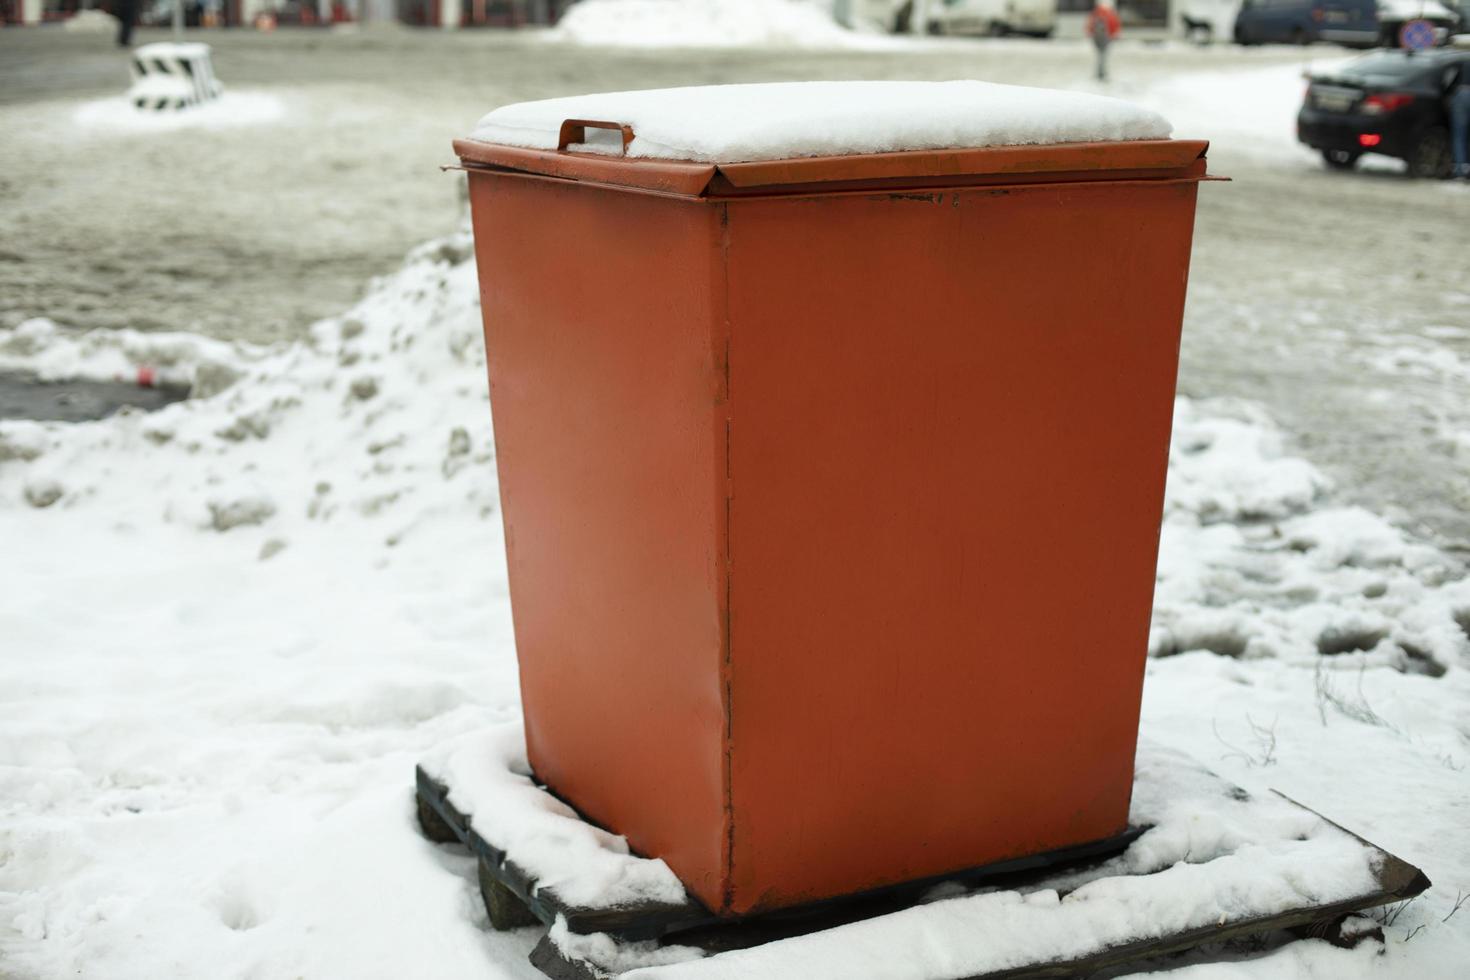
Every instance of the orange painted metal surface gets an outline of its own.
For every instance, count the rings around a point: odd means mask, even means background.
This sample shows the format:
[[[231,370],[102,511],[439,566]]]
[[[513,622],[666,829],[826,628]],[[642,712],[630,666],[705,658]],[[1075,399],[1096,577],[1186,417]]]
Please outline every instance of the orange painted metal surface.
[[[513,171],[533,173],[591,182],[601,182],[616,186],[632,187],[684,196],[700,195],[716,173],[716,165],[677,161],[641,161],[635,168],[619,157],[513,147],[468,140],[456,140],[453,145],[466,167],[499,167]]]
[[[910,151],[831,157],[810,157],[720,165],[721,174],[737,187],[892,178],[936,177],[947,178],[967,174],[1049,174],[1058,172],[1093,173],[1103,176],[1119,170],[1161,170],[1182,172],[1200,160],[1208,146],[1204,141],[1154,141],[1104,142],[1040,146],[1007,146],[924,151]]]
[[[1202,176],[1206,141],[1135,141],[914,151],[834,157],[816,157],[719,165],[680,160],[630,159],[612,155],[564,152],[569,140],[582,140],[588,127],[620,130],[624,148],[633,140],[628,126],[584,120],[567,120],[559,135],[559,151],[541,150],[466,140],[454,141],[454,148],[466,166],[503,169],[689,196],[719,196],[796,185],[808,193],[815,184],[828,191],[849,184],[873,186],[899,181],[909,185],[972,183],[961,178],[1007,177],[1024,180],[1116,180],[1122,172],[1152,178]]]
[[[1168,144],[1109,151],[1027,148],[1034,167],[1008,170],[1015,182],[973,186],[984,150],[949,175],[918,165],[924,190],[853,189],[852,180],[907,180],[890,160],[834,164],[823,179],[771,166],[764,194],[721,193],[732,167],[710,167],[695,190],[648,184],[703,165],[583,157],[459,144],[470,178],[528,748],[536,774],[593,820],[625,835],[638,852],[664,857],[697,898],[724,916],[778,908],[1108,837],[1126,826],[1162,504],[1179,337],[1202,144]]]

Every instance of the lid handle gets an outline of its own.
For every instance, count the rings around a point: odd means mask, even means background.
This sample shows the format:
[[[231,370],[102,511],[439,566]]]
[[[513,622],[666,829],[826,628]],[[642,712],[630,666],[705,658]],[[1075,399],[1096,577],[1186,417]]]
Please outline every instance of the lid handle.
[[[585,130],[591,128],[617,131],[621,132],[622,151],[625,156],[628,145],[635,139],[631,126],[609,121],[574,119],[568,119],[562,123],[559,132],[557,150],[564,153],[570,145],[585,142]]]

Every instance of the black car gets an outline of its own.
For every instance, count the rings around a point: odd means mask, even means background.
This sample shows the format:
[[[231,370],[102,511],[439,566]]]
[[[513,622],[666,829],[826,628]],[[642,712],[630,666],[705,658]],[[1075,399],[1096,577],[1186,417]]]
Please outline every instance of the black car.
[[[1411,173],[1419,177],[1442,178],[1450,175],[1451,159],[1447,97],[1462,72],[1470,72],[1470,49],[1436,49],[1418,52],[1378,51],[1358,58],[1329,74],[1312,75],[1298,119],[1298,140],[1321,152],[1329,168],[1350,170],[1365,152],[1380,153],[1407,161]]]

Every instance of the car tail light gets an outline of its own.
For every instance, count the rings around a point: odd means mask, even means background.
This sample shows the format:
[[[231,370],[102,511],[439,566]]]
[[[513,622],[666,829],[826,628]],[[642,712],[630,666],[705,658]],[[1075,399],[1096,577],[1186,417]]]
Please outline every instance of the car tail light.
[[[1381,135],[1372,133],[1363,133],[1359,135],[1358,140],[1361,146],[1367,148],[1374,147],[1380,144],[1381,140]]]
[[[1390,113],[1413,101],[1415,97],[1411,94],[1403,93],[1381,93],[1368,96],[1360,106],[1360,111],[1365,114],[1374,115],[1381,115]]]
[[[1322,22],[1325,16],[1325,12],[1322,8],[1318,7],[1312,10],[1312,19],[1317,22]]]

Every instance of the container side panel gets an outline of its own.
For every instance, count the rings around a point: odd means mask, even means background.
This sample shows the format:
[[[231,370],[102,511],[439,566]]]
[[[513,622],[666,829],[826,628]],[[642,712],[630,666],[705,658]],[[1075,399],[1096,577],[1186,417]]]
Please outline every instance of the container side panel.
[[[730,524],[733,913],[782,906],[1104,838],[1125,828],[1151,607],[1196,185],[1155,182],[833,196],[729,204],[732,519]]]
[[[723,663],[725,583],[722,549],[725,523],[724,342],[715,338],[713,274],[720,240],[713,207],[535,178],[475,173],[470,180],[517,650],[530,758],[538,777],[594,821],[626,835],[637,852],[663,857],[701,900],[716,904],[722,891],[724,716],[720,675]]]

